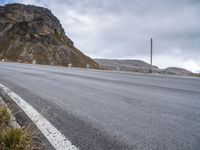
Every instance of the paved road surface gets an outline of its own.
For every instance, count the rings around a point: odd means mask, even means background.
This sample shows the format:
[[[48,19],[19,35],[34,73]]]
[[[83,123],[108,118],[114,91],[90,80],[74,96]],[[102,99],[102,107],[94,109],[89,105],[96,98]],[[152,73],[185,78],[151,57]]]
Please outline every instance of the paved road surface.
[[[155,75],[146,75],[130,73],[120,73],[116,72],[78,69],[59,67],[54,67],[39,65],[32,65],[13,63],[2,63],[0,65],[0,82],[7,86],[32,105],[36,109],[41,112],[44,108],[46,110],[45,117],[78,147],[83,150],[138,150],[200,150],[200,78],[195,78],[178,77]]]

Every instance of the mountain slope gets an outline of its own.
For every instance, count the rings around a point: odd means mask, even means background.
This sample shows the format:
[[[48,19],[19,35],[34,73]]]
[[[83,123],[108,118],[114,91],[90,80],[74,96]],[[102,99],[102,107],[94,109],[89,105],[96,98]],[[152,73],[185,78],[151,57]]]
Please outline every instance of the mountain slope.
[[[143,72],[149,72],[150,66],[149,64],[143,61],[139,60],[125,60],[109,59],[94,59],[100,66],[101,68],[106,69],[119,70],[126,71]],[[153,66],[152,69],[155,71],[153,72],[157,72],[158,68],[157,66]]]
[[[117,70],[126,71],[131,71],[135,72],[148,73],[150,69],[150,64],[147,63],[143,61],[139,60],[126,60],[108,59],[94,59],[100,66],[100,68],[105,69]],[[185,69],[176,67],[169,67],[165,69],[160,69],[156,66],[152,66],[153,73],[166,74],[171,75],[175,75],[192,76],[200,76],[197,74],[195,74]]]
[[[86,67],[87,63],[92,68],[97,68],[98,64],[91,59],[76,48],[73,43],[65,34],[65,32],[60,23],[58,19],[48,9],[31,5],[17,4],[8,4],[4,6],[0,6],[0,59],[4,59],[10,61],[15,61],[27,63],[32,63],[53,65],[57,65],[66,66],[71,63],[75,67]]]
[[[185,69],[176,67],[169,67],[167,68],[161,71],[163,72],[160,73],[164,74],[179,75],[185,75],[185,76],[189,75],[193,75],[193,73]]]

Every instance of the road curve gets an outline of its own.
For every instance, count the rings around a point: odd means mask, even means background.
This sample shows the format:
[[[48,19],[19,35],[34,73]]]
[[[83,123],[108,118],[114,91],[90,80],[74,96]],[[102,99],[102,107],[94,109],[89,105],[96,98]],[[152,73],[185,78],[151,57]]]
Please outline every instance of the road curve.
[[[152,150],[200,150],[200,78],[139,74],[119,72],[92,70],[48,66],[0,62],[0,82],[7,86],[33,106],[37,111],[41,112],[45,110],[44,116],[74,144],[82,150]]]

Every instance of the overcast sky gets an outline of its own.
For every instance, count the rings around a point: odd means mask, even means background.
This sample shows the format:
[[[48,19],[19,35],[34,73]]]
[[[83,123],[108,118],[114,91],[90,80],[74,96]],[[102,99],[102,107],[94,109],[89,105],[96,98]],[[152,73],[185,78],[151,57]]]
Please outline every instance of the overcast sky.
[[[76,47],[86,54],[93,58],[106,58],[129,59],[140,59],[149,62],[150,37],[152,37],[154,41],[154,54],[153,63],[161,68],[172,66],[182,67],[195,72],[200,70],[200,0],[0,0],[1,5],[14,2],[42,6],[49,8],[60,21],[65,30],[66,34],[74,41]]]

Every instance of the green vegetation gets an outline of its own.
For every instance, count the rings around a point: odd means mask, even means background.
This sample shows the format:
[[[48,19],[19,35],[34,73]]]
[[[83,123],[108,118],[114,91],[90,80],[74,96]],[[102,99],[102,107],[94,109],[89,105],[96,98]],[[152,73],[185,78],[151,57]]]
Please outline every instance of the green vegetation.
[[[11,118],[11,114],[9,108],[8,110],[7,106],[3,105],[4,106],[0,106],[0,130],[1,130],[7,126],[8,126]]]
[[[57,32],[56,31],[53,35],[59,42],[63,42],[65,37],[63,37],[65,36]]]
[[[3,150],[31,150],[32,141],[31,137],[27,132],[20,128],[19,129],[15,128],[16,129],[12,128],[6,128],[1,132],[0,137],[1,147],[0,149]]]
[[[33,131],[32,128],[14,128],[10,126],[11,118],[11,112],[9,108],[7,106],[3,105],[1,106],[0,104],[0,150],[40,150],[41,148],[38,143],[34,143],[33,135]]]

